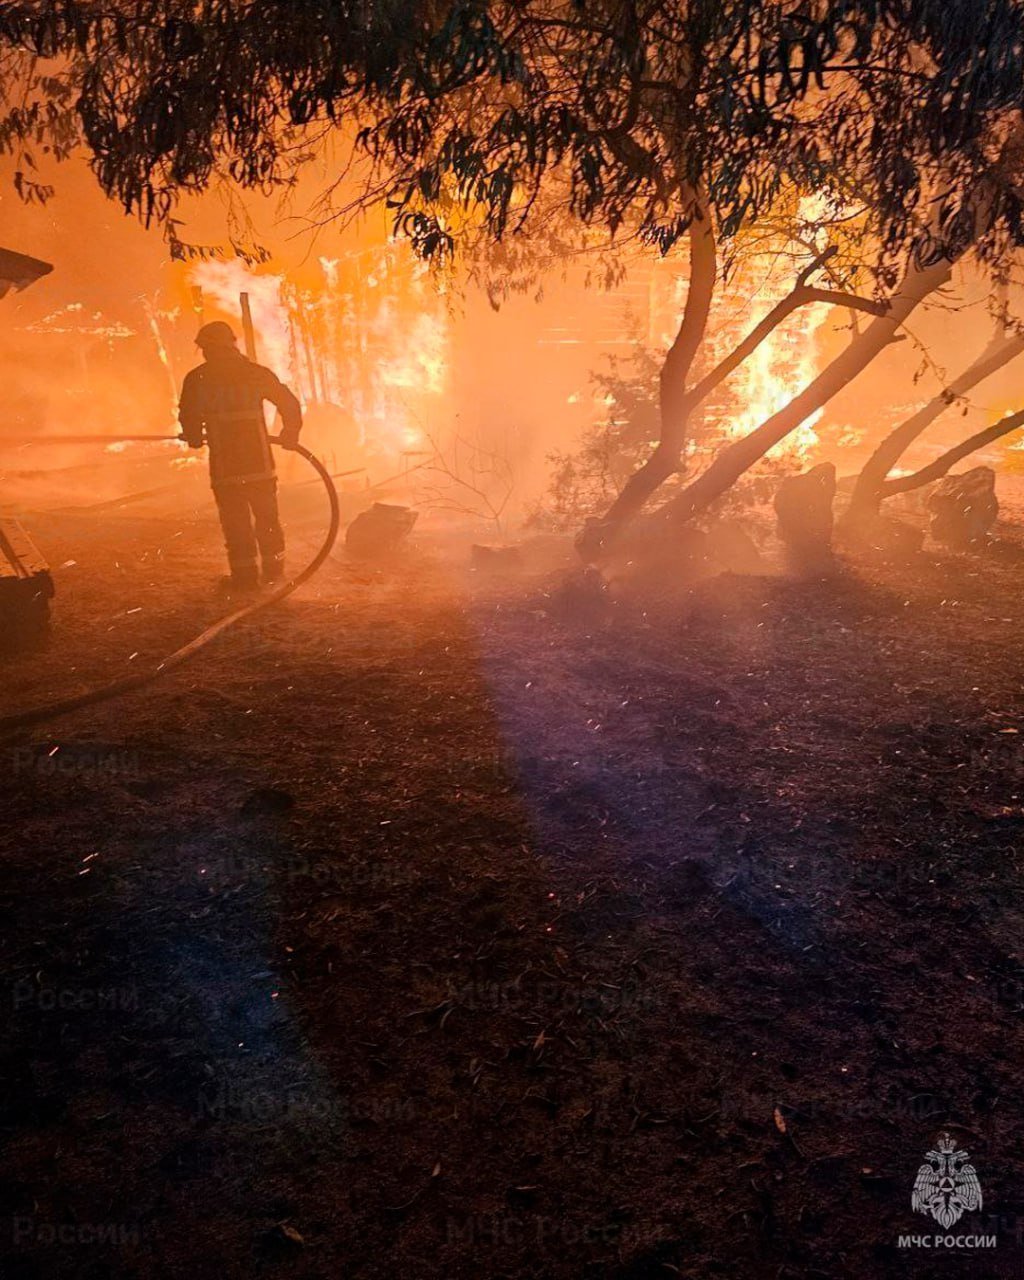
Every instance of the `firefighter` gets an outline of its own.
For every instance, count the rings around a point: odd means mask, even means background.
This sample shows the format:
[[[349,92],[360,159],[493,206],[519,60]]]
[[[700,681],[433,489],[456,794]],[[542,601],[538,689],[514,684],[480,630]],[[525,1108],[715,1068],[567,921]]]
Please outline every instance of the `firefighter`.
[[[209,445],[210,477],[225,540],[230,572],[225,588],[246,591],[258,587],[260,560],[264,583],[274,583],[283,577],[285,545],[278,511],[276,474],[264,416],[263,401],[270,401],[278,410],[282,419],[281,443],[287,448],[296,446],[302,425],[302,409],[296,397],[271,371],[250,360],[238,350],[235,333],[227,323],[219,321],[203,325],[195,339],[205,361],[186,376],[180,393],[179,416],[184,440],[193,448]]]

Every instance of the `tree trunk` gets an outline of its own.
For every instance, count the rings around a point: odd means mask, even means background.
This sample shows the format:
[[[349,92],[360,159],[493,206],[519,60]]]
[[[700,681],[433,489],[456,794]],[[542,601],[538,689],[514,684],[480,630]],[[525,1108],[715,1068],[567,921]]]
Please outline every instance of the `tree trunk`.
[[[947,258],[925,268],[911,268],[890,300],[885,315],[877,318],[796,397],[749,435],[720,451],[708,468],[681,493],[661,508],[651,519],[656,524],[685,522],[704,509],[731,487],[741,475],[813,413],[822,407],[866,367],[892,340],[896,330],[909,316],[923,299],[950,279],[952,264]]]
[[[936,460],[912,474],[889,481],[883,486],[881,497],[885,498],[909,491],[944,477],[956,463],[987,444],[1024,426],[1024,410],[1005,417],[995,424],[969,437],[943,454]]]
[[[678,467],[690,414],[694,405],[687,389],[688,378],[705,333],[716,284],[717,258],[713,228],[707,212],[691,225],[689,237],[691,258],[690,279],[683,316],[678,333],[666,356],[660,375],[659,405],[661,426],[659,442],[651,456],[628,480],[606,515],[604,522],[613,525],[621,524],[637,513],[648,498]]]
[[[975,362],[945,389],[914,415],[901,424],[880,443],[863,468],[856,482],[847,518],[877,514],[881,500],[891,491],[886,483],[887,475],[906,450],[952,403],[1024,351],[1024,335],[996,338]]]

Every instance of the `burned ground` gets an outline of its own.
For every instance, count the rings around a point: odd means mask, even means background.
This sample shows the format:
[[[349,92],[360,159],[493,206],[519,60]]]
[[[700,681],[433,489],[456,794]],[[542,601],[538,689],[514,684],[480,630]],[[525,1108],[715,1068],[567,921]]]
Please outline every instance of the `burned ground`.
[[[4,971],[3,1276],[554,1277],[1019,1275],[1024,1258],[1020,1022],[1024,1000],[1019,869],[1024,800],[1019,643],[1024,617],[1012,528],[1001,556],[927,556],[905,568],[856,561],[835,581],[723,576],[667,599],[626,594],[586,612],[569,606],[550,571],[514,583],[470,578],[426,537],[403,563],[376,570],[335,561],[298,597],[219,640],[186,668],[147,691],[69,717],[4,744],[5,831],[0,869]],[[119,676],[189,638],[219,607],[195,591],[220,558],[211,523],[35,516],[31,527],[60,570],[55,627],[46,653],[4,657],[3,711]],[[986,1204],[958,1229],[998,1235],[994,1250],[900,1250],[897,1237],[934,1229],[909,1207],[914,1174],[941,1127],[958,1135],[978,1170]]]

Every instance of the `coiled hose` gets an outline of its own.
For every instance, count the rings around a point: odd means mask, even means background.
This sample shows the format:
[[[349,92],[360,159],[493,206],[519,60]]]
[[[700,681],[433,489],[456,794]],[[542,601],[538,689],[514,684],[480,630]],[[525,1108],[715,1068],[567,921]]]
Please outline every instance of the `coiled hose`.
[[[340,526],[340,510],[337,492],[331,476],[322,462],[302,445],[292,445],[290,450],[297,453],[314,468],[326,489],[330,507],[329,529],[316,555],[301,572],[269,593],[222,617],[189,642],[172,653],[153,670],[122,679],[105,686],[71,698],[42,704],[23,712],[0,718],[0,734],[30,726],[147,686],[182,665],[218,636],[237,623],[283,600],[314,575],[326,561],[336,542]],[[280,446],[279,438],[271,437],[271,442]]]

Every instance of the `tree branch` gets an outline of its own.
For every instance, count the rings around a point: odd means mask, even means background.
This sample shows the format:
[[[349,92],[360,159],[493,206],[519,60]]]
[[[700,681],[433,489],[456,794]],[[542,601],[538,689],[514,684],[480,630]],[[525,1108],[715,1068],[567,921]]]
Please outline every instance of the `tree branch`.
[[[880,318],[887,314],[889,304],[883,301],[876,301],[842,291],[810,287],[805,287],[802,291],[802,302],[821,302],[867,313]]]
[[[813,300],[827,300],[817,295],[831,295],[832,291],[812,289],[806,282],[814,273],[826,265],[838,251],[832,246],[816,255],[814,259],[802,269],[791,292],[778,302],[731,352],[694,387],[688,396],[688,412],[696,407],[723,381],[748,358],[793,311]],[[845,295],[836,293],[837,305],[850,306]],[[878,304],[882,310],[874,310],[875,314],[884,315],[888,304]],[[873,308],[874,304],[865,305]]]
[[[957,462],[987,444],[1024,426],[1024,409],[1002,419],[997,423],[969,437],[917,472],[887,482],[882,489],[883,498],[906,492],[944,477]]]

